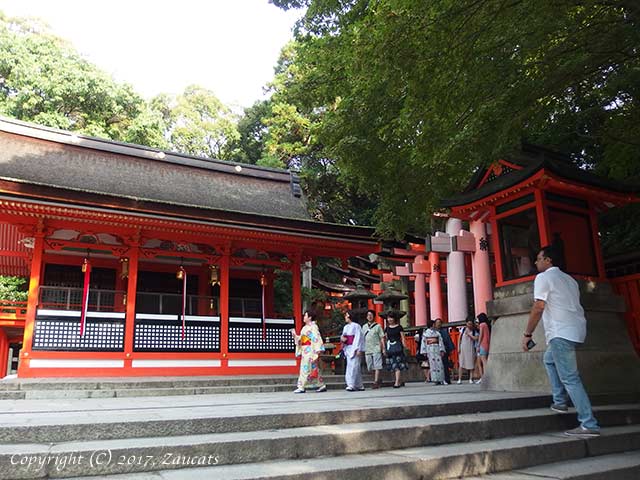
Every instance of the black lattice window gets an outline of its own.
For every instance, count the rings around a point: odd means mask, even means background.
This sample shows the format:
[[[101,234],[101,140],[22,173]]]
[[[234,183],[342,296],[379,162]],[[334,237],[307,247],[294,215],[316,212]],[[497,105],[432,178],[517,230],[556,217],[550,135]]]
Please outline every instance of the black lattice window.
[[[177,320],[136,319],[134,336],[134,351],[141,352],[215,352],[220,350],[220,331],[219,322],[186,320],[184,340],[182,336],[182,322]]]
[[[84,335],[80,337],[80,317],[37,316],[35,323],[32,349],[48,351],[124,351],[124,319],[116,318],[95,318],[87,317],[85,325]]]
[[[295,347],[290,330],[295,325],[279,325],[267,324],[265,339],[263,336],[263,328],[261,324],[236,324],[230,323],[229,334],[229,352],[293,352]]]

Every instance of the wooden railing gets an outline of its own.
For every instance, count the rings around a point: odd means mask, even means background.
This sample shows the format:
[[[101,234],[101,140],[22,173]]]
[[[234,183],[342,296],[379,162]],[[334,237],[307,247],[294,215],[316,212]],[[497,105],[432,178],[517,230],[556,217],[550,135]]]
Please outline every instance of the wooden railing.
[[[14,320],[24,321],[26,315],[27,305],[27,301],[18,301],[0,300],[0,320],[9,320],[16,321]]]

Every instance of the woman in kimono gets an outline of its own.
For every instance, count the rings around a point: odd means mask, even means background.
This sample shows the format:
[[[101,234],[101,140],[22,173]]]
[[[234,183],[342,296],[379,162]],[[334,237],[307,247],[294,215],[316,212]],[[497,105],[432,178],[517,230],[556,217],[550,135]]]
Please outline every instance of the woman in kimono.
[[[420,353],[427,357],[430,368],[431,381],[440,384],[446,384],[445,379],[444,365],[442,361],[445,351],[444,343],[440,333],[435,327],[435,321],[428,320],[427,325],[427,329],[423,332],[420,347]]]
[[[345,378],[346,390],[351,392],[356,391],[364,391],[365,389],[363,384],[360,364],[361,354],[364,349],[364,339],[360,325],[354,322],[353,323],[352,312],[348,310],[344,315],[346,324],[343,329],[341,337],[342,347],[346,360]]]
[[[324,345],[318,328],[314,320],[316,314],[310,311],[306,311],[303,318],[304,324],[298,336],[293,328],[291,332],[296,345],[296,356],[301,356],[300,371],[297,388],[293,393],[305,393],[306,389],[311,386],[317,386],[317,392],[323,392],[327,390],[322,378],[319,367],[319,354],[324,351]]]
[[[460,384],[462,380],[462,369],[469,370],[469,383],[473,383],[473,372],[475,368],[476,356],[475,342],[479,339],[475,332],[474,322],[472,320],[468,320],[459,340],[458,350],[459,354],[459,359],[458,384]]]

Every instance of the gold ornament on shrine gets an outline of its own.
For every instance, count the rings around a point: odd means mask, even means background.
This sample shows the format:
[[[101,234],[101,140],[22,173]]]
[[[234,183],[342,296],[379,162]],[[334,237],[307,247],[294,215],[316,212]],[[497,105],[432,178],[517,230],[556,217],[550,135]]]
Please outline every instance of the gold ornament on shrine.
[[[120,275],[122,279],[124,279],[128,278],[129,274],[129,260],[127,257],[123,257],[121,258],[120,259],[121,267],[121,271]]]
[[[209,268],[209,272],[210,274],[209,278],[209,282],[211,286],[220,285],[219,272],[218,267],[215,265],[210,265]]]

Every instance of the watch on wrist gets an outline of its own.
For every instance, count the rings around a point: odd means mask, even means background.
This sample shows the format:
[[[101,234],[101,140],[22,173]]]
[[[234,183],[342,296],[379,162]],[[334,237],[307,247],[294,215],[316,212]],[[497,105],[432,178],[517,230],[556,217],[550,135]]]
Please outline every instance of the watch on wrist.
[[[531,338],[532,336],[532,334],[531,333],[527,334],[529,333],[524,333],[523,336],[527,338]]]

